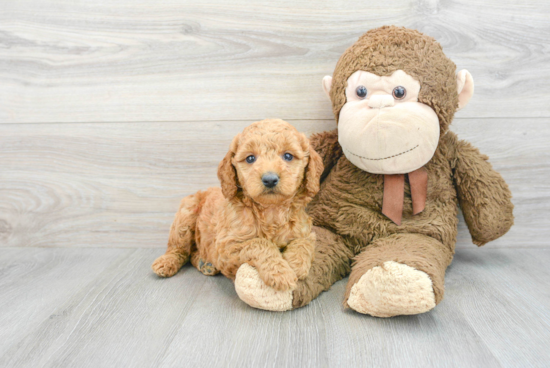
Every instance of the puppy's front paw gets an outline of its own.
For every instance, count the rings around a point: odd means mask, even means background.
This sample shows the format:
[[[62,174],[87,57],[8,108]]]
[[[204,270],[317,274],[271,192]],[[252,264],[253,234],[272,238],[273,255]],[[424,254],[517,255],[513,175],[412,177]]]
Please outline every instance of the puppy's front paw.
[[[176,274],[183,265],[183,260],[176,255],[172,254],[164,254],[156,259],[153,263],[152,266],[153,271],[160,277],[170,277]]]
[[[296,256],[292,253],[286,254],[288,253],[283,253],[283,257],[288,263],[296,275],[299,280],[305,279],[309,273],[311,266],[311,258],[301,257]]]
[[[266,264],[258,265],[258,270],[260,277],[266,285],[276,290],[286,290],[295,289],[297,284],[297,277],[295,273],[286,261],[282,259],[272,260]]]

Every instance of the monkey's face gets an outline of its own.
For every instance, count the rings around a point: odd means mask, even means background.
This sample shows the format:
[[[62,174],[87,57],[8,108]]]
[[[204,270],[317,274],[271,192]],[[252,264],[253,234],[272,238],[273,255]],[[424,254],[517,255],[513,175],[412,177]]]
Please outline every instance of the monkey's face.
[[[432,108],[418,101],[420,82],[400,69],[391,75],[382,77],[365,71],[357,71],[348,78],[345,92],[346,101],[339,114],[338,132],[339,142],[347,159],[356,166],[368,172],[378,174],[394,174],[411,172],[425,165],[433,156],[439,142],[440,126],[438,117]]]

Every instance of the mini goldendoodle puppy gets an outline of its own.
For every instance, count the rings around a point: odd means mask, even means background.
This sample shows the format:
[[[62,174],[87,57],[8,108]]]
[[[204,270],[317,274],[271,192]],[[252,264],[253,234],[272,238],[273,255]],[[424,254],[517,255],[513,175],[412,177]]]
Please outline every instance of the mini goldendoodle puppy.
[[[305,210],[306,205],[319,190],[319,182],[323,167],[320,157],[310,146],[307,138],[284,120],[267,119],[250,125],[233,139],[229,151],[218,167],[221,188],[211,188],[186,197],[182,201],[171,228],[167,251],[152,264],[155,273],[163,278],[173,276],[190,259],[192,264],[206,275],[213,275],[219,272],[234,281],[238,269],[245,263],[255,268],[265,284],[277,290],[290,290],[294,288],[298,279],[304,279],[309,271],[314,252],[315,235],[312,231],[312,222]]]

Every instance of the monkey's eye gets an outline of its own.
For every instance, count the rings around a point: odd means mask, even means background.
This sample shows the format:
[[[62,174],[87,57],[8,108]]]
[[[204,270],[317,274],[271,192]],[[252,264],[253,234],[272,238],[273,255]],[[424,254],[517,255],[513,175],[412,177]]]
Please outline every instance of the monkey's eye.
[[[289,153],[285,153],[283,156],[284,160],[287,161],[292,161],[294,157],[293,155]]]
[[[251,155],[246,158],[246,162],[250,164],[254,163],[256,161],[256,157],[253,155]]]
[[[397,99],[403,99],[406,95],[406,90],[404,87],[400,86],[394,88],[392,93],[394,98]]]
[[[367,90],[365,86],[361,85],[356,88],[356,92],[357,96],[361,98],[365,98],[367,95]]]

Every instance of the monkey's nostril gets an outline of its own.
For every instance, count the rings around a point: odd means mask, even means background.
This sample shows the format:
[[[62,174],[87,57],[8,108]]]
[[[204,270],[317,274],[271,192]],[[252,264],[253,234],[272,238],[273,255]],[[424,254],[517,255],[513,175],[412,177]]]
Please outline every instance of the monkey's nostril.
[[[278,184],[279,178],[277,174],[270,172],[266,173],[262,176],[262,181],[265,187],[269,188],[273,188],[274,187]]]

